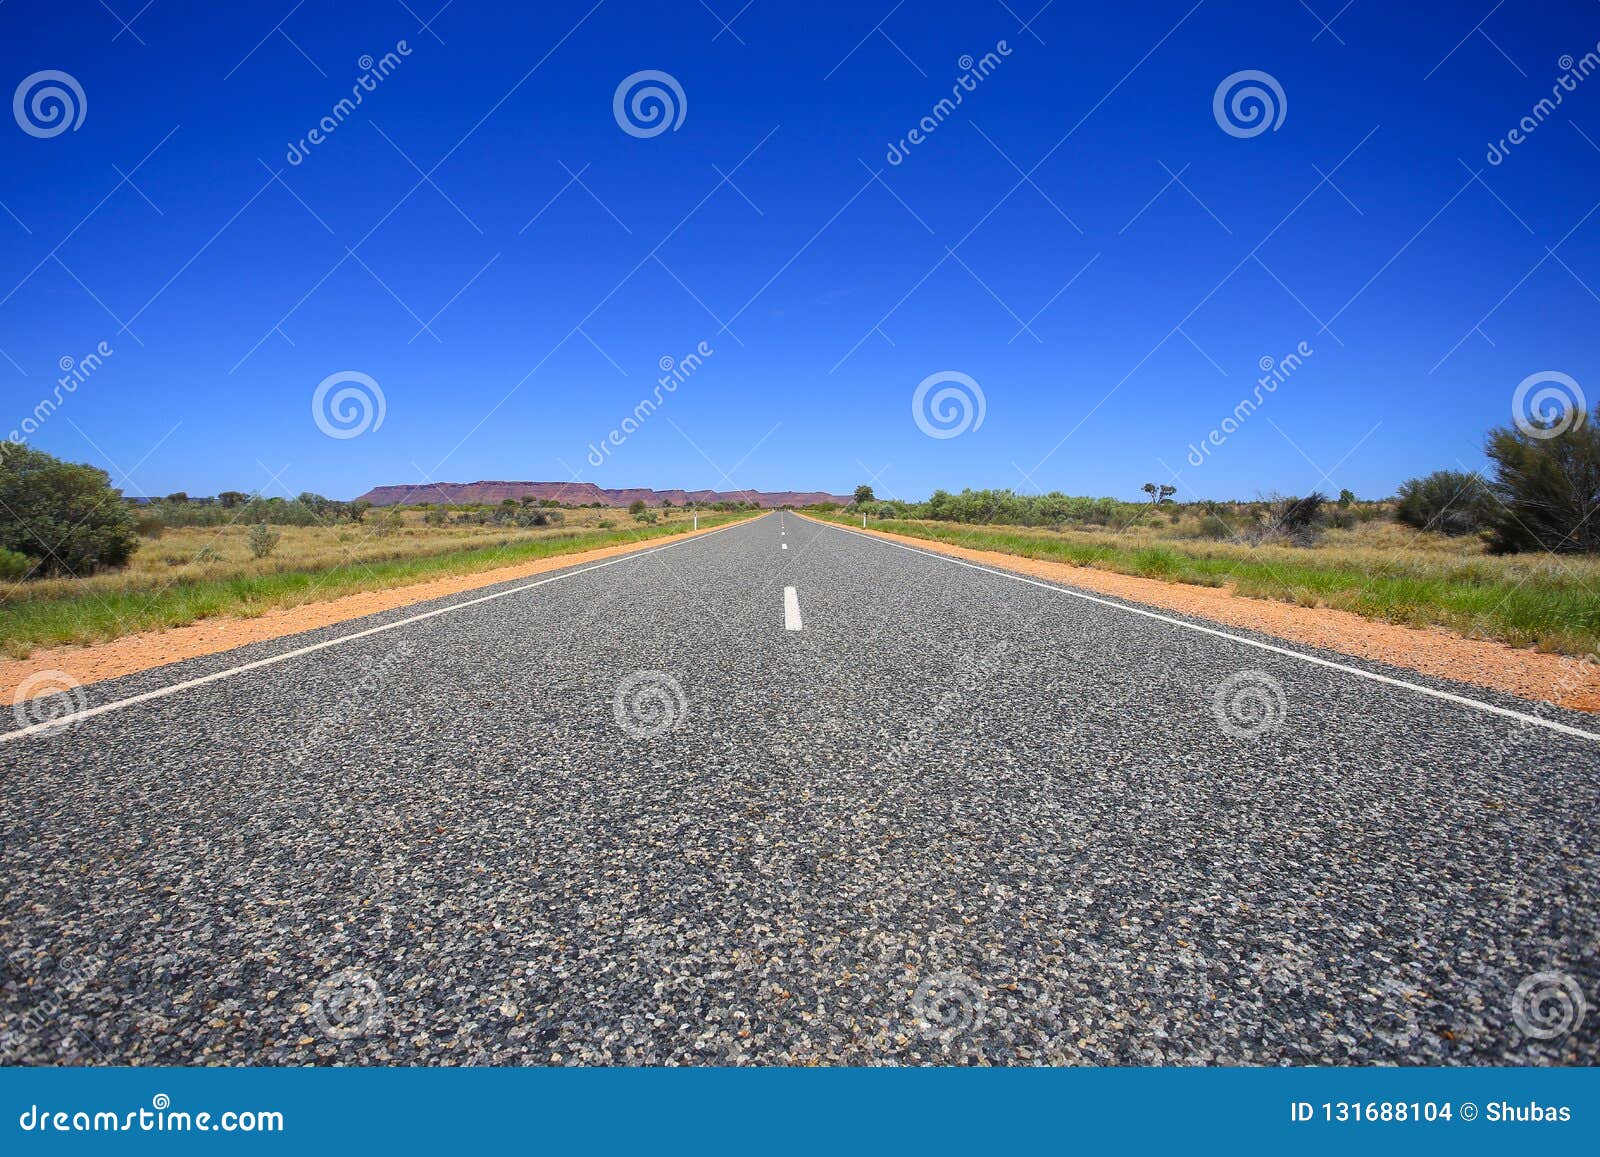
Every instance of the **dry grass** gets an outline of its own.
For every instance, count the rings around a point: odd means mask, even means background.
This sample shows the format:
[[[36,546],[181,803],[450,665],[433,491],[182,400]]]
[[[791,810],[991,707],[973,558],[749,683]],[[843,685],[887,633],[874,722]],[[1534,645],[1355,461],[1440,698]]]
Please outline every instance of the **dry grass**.
[[[281,540],[269,558],[254,558],[246,542],[249,526],[173,528],[143,542],[128,567],[79,579],[49,579],[4,585],[0,598],[0,651],[24,658],[33,647],[99,642],[137,631],[183,625],[218,615],[254,616],[270,609],[332,598],[362,590],[385,589],[444,575],[470,573],[543,557],[677,533],[689,528],[691,515],[677,510],[661,511],[658,524],[640,524],[623,510],[566,509],[564,525],[523,529],[470,525],[426,526],[419,511],[405,511],[400,528],[380,534],[372,523],[306,527],[280,526]],[[700,526],[709,528],[740,516],[700,513]]]
[[[1600,557],[1486,554],[1478,540],[1420,533],[1385,520],[1364,521],[1349,529],[1328,529],[1312,547],[1211,540],[1204,515],[1186,509],[1175,524],[1164,514],[1119,531],[1103,528],[1037,529],[909,520],[874,521],[879,528],[918,537],[1177,582],[1228,588],[1240,595],[1346,610],[1377,620],[1415,626],[1444,626],[1465,635],[1574,655],[1600,651]]]

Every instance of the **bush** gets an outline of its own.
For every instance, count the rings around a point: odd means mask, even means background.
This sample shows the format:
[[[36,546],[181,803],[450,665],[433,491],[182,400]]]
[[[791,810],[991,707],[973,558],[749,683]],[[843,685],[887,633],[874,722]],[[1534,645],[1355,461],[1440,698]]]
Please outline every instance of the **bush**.
[[[645,510],[635,513],[634,517],[638,522],[648,524],[655,524],[658,520],[658,515],[652,511]]]
[[[0,580],[11,582],[19,581],[27,577],[34,565],[34,561],[22,553],[0,547]]]
[[[1498,501],[1490,512],[1490,549],[1502,553],[1542,549],[1557,553],[1591,553],[1600,551],[1600,409],[1592,416],[1580,410],[1570,414],[1571,426],[1557,434],[1553,425],[1536,424],[1526,428],[1497,428],[1489,433],[1485,452],[1497,468],[1491,491]]]
[[[252,527],[247,536],[247,542],[253,556],[258,559],[265,558],[271,555],[278,545],[281,538],[281,532],[263,522]]]
[[[647,505],[643,499],[636,499],[628,506],[628,512],[636,517],[642,513],[647,509]]]
[[[429,507],[422,516],[424,524],[430,526],[443,526],[447,524],[449,517],[448,513],[443,507]]]
[[[1472,534],[1484,528],[1494,499],[1478,474],[1441,469],[1423,478],[1408,480],[1399,487],[1395,516],[1397,521],[1421,531],[1433,531],[1454,536]]]
[[[133,515],[103,470],[87,465],[68,463],[25,445],[10,445],[0,457],[0,548],[30,558],[34,575],[86,575],[104,567],[121,567],[138,547]]]
[[[151,512],[140,512],[135,515],[134,521],[135,531],[140,537],[154,539],[159,538],[165,530],[165,524],[159,515]]]

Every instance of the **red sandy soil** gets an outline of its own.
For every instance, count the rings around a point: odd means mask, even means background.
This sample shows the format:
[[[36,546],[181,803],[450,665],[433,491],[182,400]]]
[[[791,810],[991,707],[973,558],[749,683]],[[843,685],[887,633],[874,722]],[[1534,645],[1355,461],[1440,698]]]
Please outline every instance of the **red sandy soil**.
[[[1420,628],[1374,621],[1344,610],[1315,608],[1236,595],[1227,589],[1176,583],[1074,565],[964,547],[870,529],[866,532],[921,548],[1091,592],[1100,593],[1226,625],[1254,630],[1277,638],[1495,690],[1580,711],[1600,712],[1600,665],[1573,658],[1466,637],[1441,628]]]

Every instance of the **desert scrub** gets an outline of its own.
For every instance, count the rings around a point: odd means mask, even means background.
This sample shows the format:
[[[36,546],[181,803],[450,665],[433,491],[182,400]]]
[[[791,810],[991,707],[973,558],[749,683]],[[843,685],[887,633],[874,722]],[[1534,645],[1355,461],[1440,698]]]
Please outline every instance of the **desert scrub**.
[[[276,549],[281,539],[281,532],[263,522],[257,524],[250,529],[247,539],[247,543],[253,557],[260,559],[268,558]]]

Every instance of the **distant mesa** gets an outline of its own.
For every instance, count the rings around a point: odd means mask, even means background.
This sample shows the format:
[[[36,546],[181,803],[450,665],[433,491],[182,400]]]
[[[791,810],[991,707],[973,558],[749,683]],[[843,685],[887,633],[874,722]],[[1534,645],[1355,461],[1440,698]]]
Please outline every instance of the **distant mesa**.
[[[470,483],[437,483],[422,485],[388,485],[375,487],[359,497],[375,506],[436,504],[495,505],[507,499],[520,500],[525,497],[553,500],[573,507],[596,503],[610,507],[626,507],[639,500],[654,508],[669,502],[676,507],[694,503],[704,505],[725,501],[750,503],[760,507],[802,506],[826,502],[849,504],[853,497],[817,492],[766,492],[751,490],[724,492],[709,490],[656,490],[648,488],[605,489],[590,483],[479,481]]]

